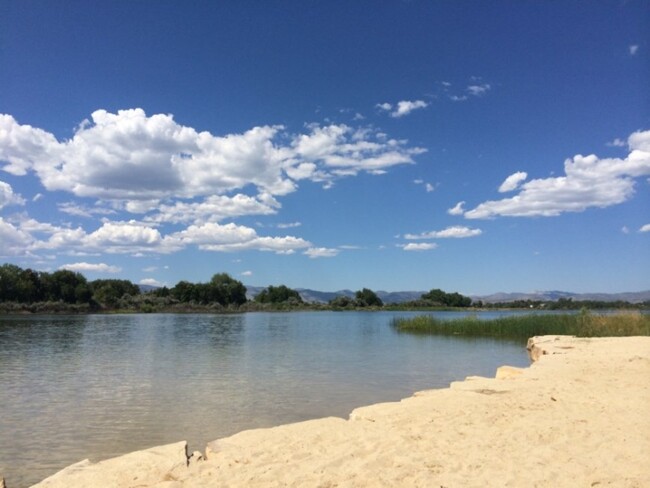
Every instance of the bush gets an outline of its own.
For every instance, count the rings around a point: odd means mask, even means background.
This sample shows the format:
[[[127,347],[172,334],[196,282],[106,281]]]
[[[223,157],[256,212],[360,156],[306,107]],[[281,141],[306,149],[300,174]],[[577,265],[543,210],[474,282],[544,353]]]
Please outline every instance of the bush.
[[[382,307],[384,302],[379,298],[375,292],[367,288],[363,288],[363,289],[356,292],[355,297],[356,305],[359,307],[371,307],[373,306],[378,307]]]
[[[277,286],[279,287],[270,286],[261,292],[255,297],[255,301],[261,303],[271,303],[275,304],[286,303],[290,305],[296,305],[304,303],[298,292],[289,288],[284,285]]]

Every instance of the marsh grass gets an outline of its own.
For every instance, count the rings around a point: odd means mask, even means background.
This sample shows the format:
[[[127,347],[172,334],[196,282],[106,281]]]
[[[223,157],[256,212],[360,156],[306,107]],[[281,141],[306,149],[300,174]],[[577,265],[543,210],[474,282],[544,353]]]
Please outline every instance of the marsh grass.
[[[605,315],[592,314],[583,310],[580,314],[525,315],[504,317],[486,320],[482,320],[474,316],[455,319],[441,320],[429,315],[418,316],[411,318],[395,318],[392,325],[401,332],[441,335],[455,335],[471,337],[495,337],[525,339],[529,337],[541,335],[572,335],[580,337],[627,336],[650,335],[650,315],[634,312]]]

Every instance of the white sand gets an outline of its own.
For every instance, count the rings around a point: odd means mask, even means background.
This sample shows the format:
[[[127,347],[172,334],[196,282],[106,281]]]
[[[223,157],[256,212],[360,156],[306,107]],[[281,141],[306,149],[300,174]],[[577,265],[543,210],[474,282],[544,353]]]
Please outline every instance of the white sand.
[[[500,368],[495,379],[471,377],[446,389],[421,392],[399,402],[373,405],[353,410],[349,420],[327,418],[270,428],[246,431],[208,444],[205,459],[185,456],[185,442],[134,453],[95,464],[79,463],[34,486],[43,487],[280,487],[284,486],[331,487],[474,487],[497,486],[534,487],[593,487],[597,486],[650,487],[650,337],[587,339],[548,336],[535,338],[534,354],[545,353],[529,369]]]

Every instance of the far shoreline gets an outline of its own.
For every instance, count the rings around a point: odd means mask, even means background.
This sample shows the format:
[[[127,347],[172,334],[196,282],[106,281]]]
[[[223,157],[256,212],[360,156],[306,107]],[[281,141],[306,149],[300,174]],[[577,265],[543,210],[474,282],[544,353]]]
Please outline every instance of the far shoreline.
[[[411,307],[398,304],[389,304],[382,307],[348,307],[344,308],[334,307],[324,303],[309,303],[296,306],[275,305],[271,304],[262,306],[253,302],[248,305],[237,307],[228,307],[209,305],[168,307],[149,309],[134,309],[95,307],[77,304],[37,302],[32,304],[14,303],[0,303],[0,316],[78,315],[114,315],[163,314],[187,314],[218,315],[254,313],[285,313],[318,312],[448,312],[468,313],[499,312],[556,313],[578,313],[580,308],[541,308],[498,306],[490,307]],[[592,313],[633,312],[650,312],[650,307],[640,304],[631,304],[626,307],[583,308]]]

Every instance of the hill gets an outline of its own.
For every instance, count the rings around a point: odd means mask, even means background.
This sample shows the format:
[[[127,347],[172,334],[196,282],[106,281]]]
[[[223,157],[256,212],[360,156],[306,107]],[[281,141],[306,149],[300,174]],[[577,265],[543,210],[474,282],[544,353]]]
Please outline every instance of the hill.
[[[498,293],[487,295],[477,295],[471,296],[473,301],[482,301],[486,303],[505,303],[519,300],[548,301],[556,301],[562,298],[577,301],[585,301],[589,300],[606,302],[625,301],[632,303],[639,303],[650,300],[650,290],[637,292],[609,293],[577,293],[562,291],[549,291]],[[347,289],[332,292],[328,292],[302,288],[295,288],[305,302],[326,303],[338,296],[354,297],[355,291]],[[428,291],[399,291],[395,292],[377,291],[375,292],[385,304],[395,303],[403,303],[419,299],[421,295],[428,292]],[[252,299],[265,288],[264,287],[247,286],[247,298]]]
[[[537,291],[529,293],[516,292],[506,293],[498,293],[482,296],[471,296],[472,300],[476,301],[480,300],[486,303],[505,303],[520,300],[545,301],[556,301],[562,298],[577,301],[601,301],[606,302],[625,301],[631,303],[641,303],[650,300],[650,290],[636,292],[608,293],[575,293],[563,291]]]

